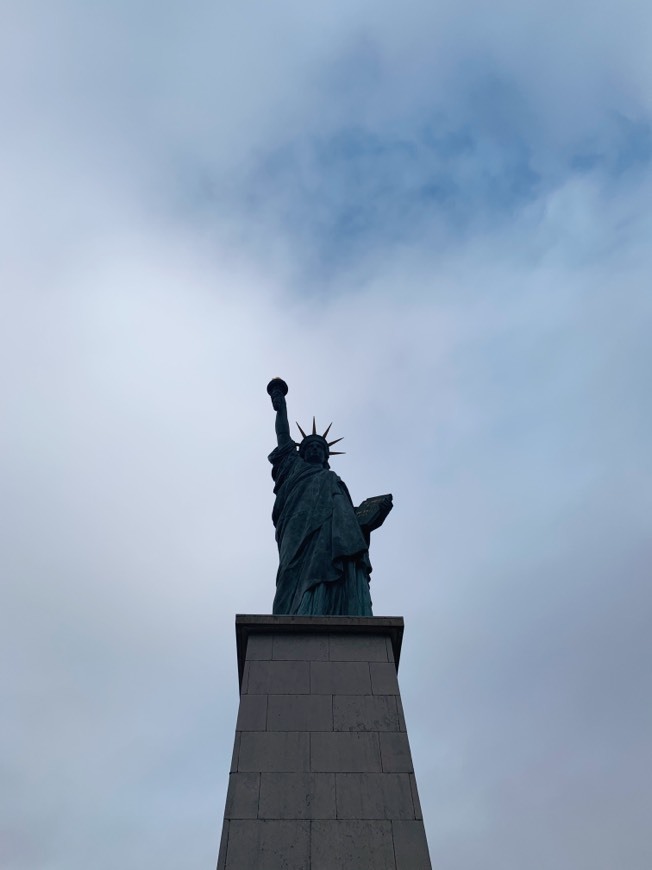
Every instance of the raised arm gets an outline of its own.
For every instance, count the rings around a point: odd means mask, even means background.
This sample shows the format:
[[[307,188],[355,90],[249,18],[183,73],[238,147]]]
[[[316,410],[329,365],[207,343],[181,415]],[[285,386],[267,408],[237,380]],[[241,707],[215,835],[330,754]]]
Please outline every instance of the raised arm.
[[[276,412],[276,419],[275,426],[278,446],[282,447],[291,442],[290,429],[288,420],[285,396],[288,390],[287,384],[281,378],[274,378],[268,385],[267,390],[271,398],[272,404]]]

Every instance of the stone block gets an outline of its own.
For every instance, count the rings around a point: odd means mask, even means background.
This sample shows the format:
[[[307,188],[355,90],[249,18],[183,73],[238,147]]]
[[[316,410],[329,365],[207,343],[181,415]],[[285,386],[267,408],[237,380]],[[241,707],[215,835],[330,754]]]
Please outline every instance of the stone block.
[[[333,731],[333,719],[332,696],[328,695],[269,695],[268,700],[267,730],[272,731]]]
[[[308,694],[310,690],[310,666],[308,662],[300,661],[252,661],[247,663],[245,670],[244,694]]]
[[[266,730],[267,709],[267,695],[242,695],[240,701],[236,726],[236,730],[241,731],[262,731]]]
[[[407,731],[407,728],[405,720],[403,707],[401,697],[397,695],[396,700],[399,719],[399,730],[403,731]]]
[[[372,689],[373,694],[388,695],[398,695],[400,694],[395,666],[391,663],[385,663],[373,662],[369,664]]]
[[[250,661],[257,660],[270,660],[272,657],[272,646],[273,638],[272,634],[252,634],[248,639],[247,646],[246,659]]]
[[[362,732],[316,732],[311,735],[311,770],[318,772],[382,772],[379,746],[378,734]]]
[[[304,821],[261,820],[252,821],[244,820],[230,821],[225,870],[305,870],[310,867],[310,822]]]
[[[226,802],[225,819],[254,819],[258,817],[258,807],[260,783],[260,773],[239,773],[230,773]]]
[[[261,778],[259,812],[259,818],[290,819],[332,819],[336,818],[335,793],[335,775],[331,773],[262,773]]]
[[[335,695],[333,699],[333,722],[335,731],[399,731],[399,720],[395,696],[369,695]]]
[[[411,756],[407,734],[403,732],[386,732],[379,734],[381,756],[382,760],[382,770],[385,772],[400,772],[413,773],[413,769]]]
[[[353,635],[335,634],[330,636],[330,661],[349,661],[388,662],[386,638],[381,635]]]
[[[310,753],[309,744],[309,735],[305,732],[242,732],[240,736],[240,750],[238,760],[238,772],[300,772],[309,770]]]
[[[369,773],[352,773],[348,774],[336,774],[337,819],[397,819],[414,820],[415,816],[409,774]]]
[[[234,742],[234,747],[233,749],[230,770],[231,773],[236,772],[238,768],[238,764],[240,744],[240,733],[236,731]]]
[[[226,866],[226,857],[228,841],[229,825],[228,821],[224,819],[217,862],[217,870],[225,870]]]
[[[310,685],[312,694],[347,695],[371,694],[371,684],[369,670],[369,664],[365,662],[310,662]]]
[[[403,619],[399,617],[345,617],[285,616],[237,615],[236,620],[236,636],[238,667],[238,675],[243,675],[247,653],[248,642],[255,636],[284,635],[296,634],[301,635],[322,635],[331,636],[374,635],[385,636],[389,641],[387,662],[395,661],[398,666],[404,628]],[[261,649],[253,654],[265,656],[268,654],[268,650]]]
[[[274,636],[273,651],[273,660],[327,661],[329,656],[329,649],[328,636],[324,634],[312,635],[311,634],[283,634]]]
[[[416,779],[414,774],[409,774],[410,777],[412,796],[415,813],[415,818],[419,820],[423,819],[422,811],[417,786]]]
[[[311,826],[311,857],[310,870],[395,870],[394,852],[392,844],[391,823],[386,821],[346,820],[348,821],[312,821]]]
[[[431,868],[393,658],[399,655],[404,623],[398,618],[238,616],[236,622],[241,699],[217,870],[427,870]]]
[[[432,870],[423,821],[392,821],[394,847],[396,862],[396,870]]]

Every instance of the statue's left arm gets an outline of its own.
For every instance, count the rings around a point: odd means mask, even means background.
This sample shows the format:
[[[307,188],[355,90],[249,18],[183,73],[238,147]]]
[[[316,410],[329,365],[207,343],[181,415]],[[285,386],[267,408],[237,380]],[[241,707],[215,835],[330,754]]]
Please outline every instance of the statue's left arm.
[[[393,498],[391,494],[387,494],[366,499],[355,510],[356,516],[361,527],[366,537],[369,538],[371,532],[380,527],[384,522],[393,507]]]

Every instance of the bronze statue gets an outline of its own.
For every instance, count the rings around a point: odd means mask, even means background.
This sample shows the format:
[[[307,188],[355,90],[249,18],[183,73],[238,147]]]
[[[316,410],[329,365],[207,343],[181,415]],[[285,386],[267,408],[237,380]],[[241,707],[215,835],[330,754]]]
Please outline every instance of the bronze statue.
[[[328,457],[339,453],[329,448],[342,439],[327,441],[330,425],[322,435],[318,435],[314,418],[311,435],[298,427],[303,437],[299,445],[291,439],[286,406],[287,383],[276,377],[267,387],[276,415],[277,446],[269,456],[274,482],[275,502],[272,515],[279,552],[279,564],[273,610],[273,614],[372,616],[372,604],[369,589],[371,566],[368,553],[371,532],[382,524],[393,507],[390,494],[368,499],[356,508],[343,481],[329,468]]]

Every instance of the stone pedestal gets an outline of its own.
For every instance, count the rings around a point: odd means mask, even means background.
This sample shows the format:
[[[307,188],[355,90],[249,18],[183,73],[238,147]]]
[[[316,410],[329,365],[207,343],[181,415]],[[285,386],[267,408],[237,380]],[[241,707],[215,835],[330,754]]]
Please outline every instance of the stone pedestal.
[[[427,870],[431,868],[397,679],[403,624],[402,618],[367,617],[236,616],[236,629],[241,697],[217,870]]]

